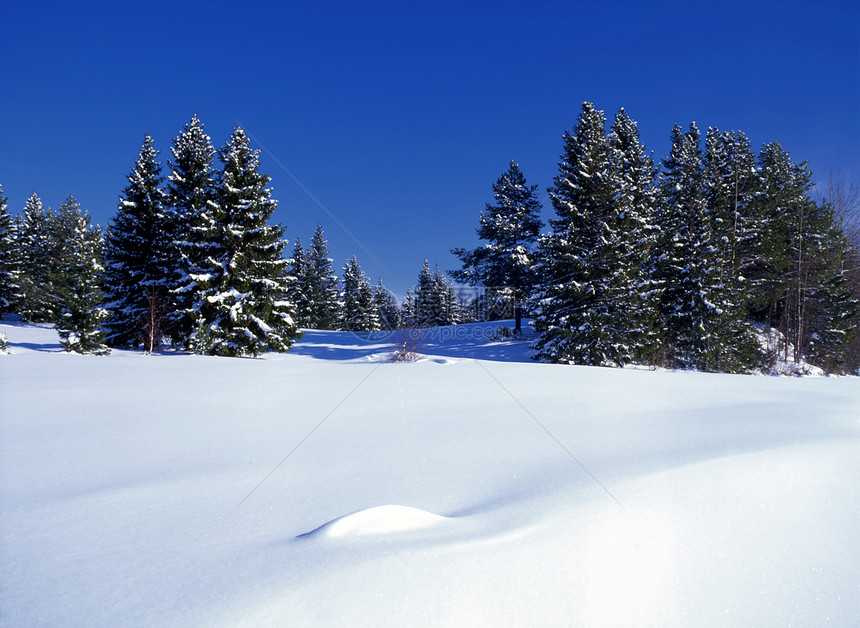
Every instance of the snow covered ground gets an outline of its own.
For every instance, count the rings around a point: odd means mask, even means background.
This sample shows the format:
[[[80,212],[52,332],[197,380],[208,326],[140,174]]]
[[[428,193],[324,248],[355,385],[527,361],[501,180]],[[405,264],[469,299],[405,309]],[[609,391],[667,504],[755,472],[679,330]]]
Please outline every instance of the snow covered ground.
[[[783,378],[529,364],[525,342],[495,342],[481,328],[461,327],[426,339],[427,360],[405,364],[387,364],[385,339],[367,341],[346,333],[311,332],[289,353],[256,360],[116,352],[101,358],[63,354],[51,328],[3,322],[12,353],[0,357],[0,624],[8,626],[785,626],[860,626],[860,378]]]

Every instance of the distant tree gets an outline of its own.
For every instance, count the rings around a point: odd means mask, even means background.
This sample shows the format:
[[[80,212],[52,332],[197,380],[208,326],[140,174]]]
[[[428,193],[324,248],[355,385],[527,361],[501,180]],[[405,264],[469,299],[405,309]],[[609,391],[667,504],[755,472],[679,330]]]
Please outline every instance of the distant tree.
[[[399,328],[401,324],[401,311],[396,298],[383,284],[381,277],[373,292],[373,297],[380,324],[382,330],[394,330]]]
[[[340,326],[342,330],[360,332],[380,330],[380,320],[373,297],[373,293],[366,276],[361,268],[358,259],[354,256],[345,263],[342,282],[343,288],[342,292],[341,321]]]
[[[448,272],[455,280],[472,285],[484,286],[493,290],[496,295],[504,294],[514,305],[516,333],[521,331],[522,303],[529,295],[535,282],[532,270],[535,259],[535,246],[542,223],[540,219],[541,204],[537,197],[537,185],[529,186],[516,163],[511,161],[507,170],[492,186],[495,204],[487,203],[485,209],[480,215],[477,236],[487,244],[473,250],[458,248],[452,249],[452,253],[460,259],[463,265],[462,269]]]
[[[265,351],[286,352],[300,335],[294,319],[295,309],[286,296],[288,287],[284,272],[287,261],[281,256],[286,242],[283,238],[284,228],[268,223],[278,203],[271,198],[270,177],[259,172],[259,151],[252,150],[245,132],[238,126],[219,153],[223,168],[218,177],[217,193],[217,209],[213,209],[212,222],[208,229],[209,254],[199,271],[191,274],[190,279],[200,287],[199,300],[195,307],[195,323],[191,341],[192,349],[199,353],[227,356],[258,355]]]
[[[50,279],[57,302],[57,313],[55,321],[61,344],[65,351],[86,354],[104,355],[109,352],[101,326],[109,314],[101,307],[102,293],[100,284],[103,268],[100,261],[101,237],[100,229],[91,227],[89,216],[81,211],[80,205],[71,195],[57,213],[65,218],[69,231],[64,240],[59,264]]]
[[[302,289],[308,301],[308,310],[306,324],[309,328],[328,330],[336,329],[338,324],[340,308],[339,303],[338,278],[333,272],[333,260],[328,257],[328,247],[321,225],[318,225],[313,236],[310,247],[306,252],[306,263],[305,274],[297,278],[299,284],[298,289]]]
[[[412,288],[408,288],[406,295],[402,304],[400,314],[401,326],[408,327],[413,327],[417,326],[416,315],[416,299]]]
[[[288,292],[289,300],[295,305],[297,324],[301,327],[308,327],[308,322],[311,317],[311,304],[308,295],[309,290],[307,285],[308,271],[308,263],[307,254],[302,246],[300,237],[296,236],[292,256],[289,261],[288,276]]]
[[[105,324],[108,343],[116,347],[129,347],[142,345],[142,322],[151,308],[150,301],[155,298],[167,308],[171,308],[174,266],[172,224],[167,215],[165,205],[165,195],[162,189],[161,166],[157,160],[158,151],[154,147],[152,137],[146,134],[135,164],[127,177],[128,185],[121,195],[117,211],[108,228],[103,255],[105,268],[104,292],[106,309],[111,313]]]
[[[412,312],[404,319],[409,321],[411,325],[418,327],[430,327],[455,324],[459,323],[459,309],[456,295],[452,287],[438,267],[432,272],[426,258],[419,273],[418,281],[408,307]]]

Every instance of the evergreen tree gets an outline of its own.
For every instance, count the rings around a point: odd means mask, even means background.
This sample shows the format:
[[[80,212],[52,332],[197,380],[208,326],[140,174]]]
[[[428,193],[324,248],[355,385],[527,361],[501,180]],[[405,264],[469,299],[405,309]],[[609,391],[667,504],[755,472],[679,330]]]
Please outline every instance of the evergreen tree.
[[[437,265],[433,277],[433,299],[436,304],[437,314],[436,325],[455,325],[460,323],[460,308],[455,289],[446,278]]]
[[[416,318],[416,299],[412,288],[408,288],[401,309],[400,316],[401,326],[410,327],[414,327],[418,326]]]
[[[366,276],[361,268],[357,258],[353,257],[346,262],[343,274],[343,281],[341,319],[341,329],[345,331],[354,331],[358,332],[371,331],[376,331],[380,329],[379,317],[373,297],[373,293]]]
[[[430,327],[440,324],[441,312],[440,314],[441,305],[438,299],[439,295],[436,280],[430,269],[428,260],[425,259],[418,277],[418,282],[414,291],[413,307],[414,307],[412,318],[416,327]]]
[[[19,280],[17,306],[18,312],[24,320],[31,322],[43,322],[53,320],[53,306],[47,279],[49,268],[53,261],[51,257],[51,247],[52,213],[49,209],[45,209],[39,196],[33,191],[27,201],[16,227],[19,262]]]
[[[147,133],[134,166],[127,178],[129,183],[121,195],[116,214],[112,220],[107,233],[104,252],[105,273],[104,288],[106,307],[111,314],[105,324],[108,343],[117,347],[130,347],[146,343],[148,334],[145,329],[153,308],[168,310],[172,302],[171,289],[173,285],[174,262],[171,225],[165,210],[165,195],[162,189],[161,165],[157,161],[158,151],[154,148],[152,138]]]
[[[328,330],[336,329],[339,318],[339,293],[337,285],[337,276],[333,274],[332,259],[328,257],[328,250],[322,227],[318,224],[306,255],[307,262],[306,273],[297,279],[308,300],[308,315],[306,324],[309,328]]]
[[[297,235],[289,265],[289,285],[288,292],[289,300],[295,305],[297,324],[301,327],[309,327],[308,322],[311,317],[311,310],[307,287],[308,264],[307,255],[302,246],[300,239]]]
[[[18,265],[17,232],[15,222],[8,211],[7,198],[3,196],[1,184],[0,186],[0,319],[6,314],[12,312],[15,304],[18,291],[17,269]]]
[[[455,292],[437,265],[434,272],[430,270],[429,262],[425,259],[419,274],[418,281],[409,304],[411,324],[418,327],[430,327],[455,324],[459,321],[459,310]]]
[[[565,134],[559,172],[549,193],[558,218],[550,221],[554,232],[542,240],[542,270],[545,283],[540,298],[540,312],[534,323],[540,335],[534,345],[537,358],[554,362],[599,365],[622,365],[632,360],[639,348],[631,344],[628,335],[627,308],[620,307],[623,291],[628,289],[639,270],[627,268],[631,255],[623,233],[625,215],[616,202],[620,188],[616,152],[606,139],[604,114],[585,101],[574,132]]]
[[[508,170],[491,186],[496,205],[488,203],[480,216],[477,234],[480,239],[486,242],[485,246],[472,250],[457,248],[451,250],[461,261],[464,268],[449,273],[455,280],[472,285],[480,285],[491,289],[498,295],[504,295],[514,304],[515,316],[515,331],[521,332],[522,303],[530,294],[535,281],[532,270],[535,259],[535,245],[542,225],[540,218],[541,205],[536,193],[537,185],[528,186],[524,177],[517,164],[511,160]]]
[[[217,184],[217,209],[213,205],[212,220],[208,235],[210,245],[207,260],[189,277],[200,287],[199,300],[195,307],[196,319],[190,345],[196,352],[228,356],[257,355],[267,350],[282,352],[288,350],[300,335],[294,319],[295,309],[286,297],[288,287],[284,271],[286,262],[281,255],[285,244],[283,227],[267,224],[278,203],[271,198],[270,177],[259,172],[259,151],[251,150],[246,133],[238,126],[218,155],[224,165]]]
[[[399,328],[401,324],[401,311],[396,299],[385,287],[380,278],[373,292],[373,297],[376,309],[380,322],[380,328],[383,330],[394,330]]]
[[[805,358],[830,370],[838,370],[844,358],[844,352],[857,325],[857,304],[847,286],[842,261],[848,249],[846,238],[836,221],[829,203],[818,204],[808,195],[812,185],[812,175],[805,163],[795,164],[778,143],[774,142],[764,146],[759,154],[759,166],[761,191],[757,199],[759,213],[764,226],[756,267],[750,272],[754,299],[754,318],[781,331],[784,338],[783,357],[797,361]]]
[[[195,113],[181,133],[173,139],[171,150],[173,159],[168,162],[171,169],[168,179],[166,204],[169,208],[169,227],[172,243],[169,253],[173,273],[170,279],[170,325],[173,335],[182,342],[186,342],[192,331],[193,309],[199,298],[196,284],[190,280],[190,274],[198,272],[212,252],[212,248],[216,246],[209,237],[213,214],[217,211],[213,163],[215,151],[201,121]]]
[[[658,328],[660,287],[655,273],[654,256],[659,232],[655,219],[660,197],[656,184],[656,170],[652,160],[640,142],[638,127],[622,108],[616,115],[608,141],[611,150],[617,188],[612,216],[616,222],[614,246],[619,263],[608,282],[607,293],[614,294],[613,300],[614,318],[627,324],[619,324],[616,338],[619,347],[628,347],[626,354],[622,354],[617,362],[644,361],[652,359],[659,346],[659,333]]]
[[[57,316],[55,321],[61,344],[65,351],[101,355],[109,353],[101,326],[109,314],[101,306],[102,294],[100,285],[103,268],[100,261],[101,229],[90,227],[90,217],[81,211],[80,206],[71,195],[58,212],[69,229],[68,236],[63,243],[61,260],[51,281],[58,301]]]

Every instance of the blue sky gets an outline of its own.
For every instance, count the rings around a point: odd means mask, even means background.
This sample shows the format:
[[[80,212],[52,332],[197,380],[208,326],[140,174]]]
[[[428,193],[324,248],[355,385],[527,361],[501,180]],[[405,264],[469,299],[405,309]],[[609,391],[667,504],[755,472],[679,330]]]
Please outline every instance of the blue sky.
[[[57,207],[71,192],[100,225],[109,222],[145,132],[151,133],[166,162],[171,140],[196,111],[217,147],[240,122],[254,138],[280,204],[275,219],[286,226],[291,248],[297,234],[307,243],[318,221],[324,227],[338,272],[348,255],[357,255],[374,283],[379,277],[399,295],[414,282],[424,258],[446,270],[458,266],[449,248],[477,246],[475,228],[494,181],[516,159],[530,184],[540,185],[545,220],[553,215],[545,195],[555,173],[565,131],[574,127],[582,100],[591,100],[611,118],[622,105],[638,121],[643,141],[658,159],[667,155],[673,123],[745,131],[755,148],[777,139],[796,161],[808,160],[818,182],[827,180],[831,168],[860,183],[860,9],[855,2],[627,2],[603,2],[492,2],[411,4],[400,2],[155,2],[3,3],[0,17],[0,179],[12,213],[18,213],[34,188],[47,206]]]

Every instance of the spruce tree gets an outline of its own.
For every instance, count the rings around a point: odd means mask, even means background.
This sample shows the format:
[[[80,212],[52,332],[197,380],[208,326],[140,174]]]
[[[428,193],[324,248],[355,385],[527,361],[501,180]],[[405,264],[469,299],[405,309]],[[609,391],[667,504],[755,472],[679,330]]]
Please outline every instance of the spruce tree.
[[[373,298],[373,293],[366,276],[361,268],[358,259],[354,256],[346,261],[343,273],[343,280],[341,318],[340,326],[342,330],[359,332],[370,331],[376,331],[380,329],[380,321]]]
[[[755,337],[748,321],[748,294],[744,272],[754,264],[754,251],[759,232],[759,226],[753,203],[757,190],[755,159],[744,133],[724,132],[711,127],[706,134],[705,149],[702,162],[703,174],[703,190],[712,241],[716,280],[708,300],[720,312],[708,334],[709,341],[704,347],[701,368],[718,371],[743,372],[754,368],[760,361]]]
[[[328,257],[328,247],[321,225],[318,225],[315,231],[306,255],[307,263],[305,276],[299,278],[300,286],[308,300],[308,313],[306,325],[312,329],[332,330],[337,328],[340,310],[339,301],[339,293],[337,285],[337,276],[333,274],[333,260]]]
[[[529,186],[516,163],[511,161],[507,170],[492,186],[495,204],[487,203],[479,218],[478,237],[487,244],[473,250],[457,248],[451,250],[461,261],[464,268],[449,273],[455,280],[472,285],[484,286],[497,295],[506,297],[514,304],[515,318],[515,332],[521,332],[522,303],[530,294],[535,281],[533,270],[537,237],[542,226],[540,219],[541,204],[537,197],[537,185]]]
[[[54,262],[51,255],[52,212],[44,207],[37,193],[33,191],[27,201],[16,227],[19,262],[18,275],[19,281],[17,310],[23,319],[30,322],[44,322],[53,320],[53,310],[52,299],[47,281],[51,266]]]
[[[564,149],[559,165],[559,172],[549,193],[557,218],[550,221],[554,232],[542,240],[542,262],[540,268],[545,282],[539,300],[540,311],[534,324],[540,335],[534,344],[537,358],[553,362],[595,365],[622,365],[631,360],[637,348],[629,344],[626,332],[628,321],[624,320],[624,310],[618,307],[617,300],[623,287],[629,285],[627,278],[636,274],[625,267],[627,253],[616,199],[619,193],[619,181],[615,160],[616,154],[605,135],[605,116],[590,103],[584,102],[575,131],[564,134]]]
[[[430,269],[429,262],[426,258],[419,272],[418,281],[415,287],[414,293],[412,318],[416,327],[431,327],[437,324],[439,313],[439,304],[437,300],[438,295],[433,274]]]
[[[7,198],[3,196],[2,185],[0,185],[0,320],[6,314],[13,311],[18,291],[17,269],[18,265],[18,252],[16,240],[16,224],[8,211]]]
[[[612,216],[616,223],[614,244],[619,262],[607,283],[607,293],[613,294],[614,318],[619,321],[617,339],[619,347],[627,347],[626,353],[619,356],[618,363],[651,360],[659,346],[659,297],[661,292],[654,265],[654,255],[659,232],[655,219],[660,197],[656,184],[656,168],[640,141],[638,127],[622,108],[616,115],[608,140],[611,149],[617,189]]]
[[[208,236],[213,214],[217,209],[215,195],[213,161],[215,151],[201,121],[195,113],[180,134],[174,138],[171,148],[172,160],[168,161],[171,171],[167,178],[166,203],[169,208],[169,230],[172,241],[170,252],[170,265],[173,270],[170,280],[170,325],[174,336],[181,342],[186,342],[192,331],[193,309],[199,297],[196,284],[190,278],[190,274],[198,272],[212,252],[214,245]]]
[[[165,210],[165,195],[162,189],[161,166],[157,160],[158,151],[154,147],[152,137],[146,134],[135,164],[127,177],[128,185],[121,195],[116,214],[109,225],[103,254],[105,270],[104,290],[106,307],[111,315],[104,325],[109,345],[117,347],[130,347],[147,344],[147,323],[154,307],[162,311],[169,310],[172,299],[170,291],[173,285],[174,262],[171,223]]]
[[[848,289],[842,261],[848,250],[848,243],[828,203],[817,204],[809,195],[812,185],[812,174],[805,163],[796,164],[777,142],[764,145],[759,154],[760,192],[757,198],[758,213],[764,226],[757,263],[750,273],[753,290],[755,319],[779,330],[783,336],[782,358],[796,361],[806,359],[829,370],[839,370],[843,364],[845,351],[857,327],[857,302]]]
[[[416,301],[415,294],[411,288],[407,288],[407,292],[401,307],[400,318],[401,326],[408,327],[417,327],[418,323],[416,319]]]
[[[217,181],[217,208],[213,208],[211,225],[207,236],[210,244],[208,257],[190,277],[200,287],[199,300],[195,306],[196,319],[190,345],[196,352],[227,356],[255,356],[267,350],[280,352],[287,351],[300,335],[294,319],[295,307],[287,300],[286,261],[281,255],[285,244],[283,227],[268,223],[278,203],[271,198],[270,177],[259,172],[259,151],[251,149],[247,134],[238,126],[219,153],[223,166]]]
[[[700,133],[694,122],[686,133],[676,124],[672,132],[672,146],[669,157],[664,159],[662,184],[664,203],[660,210],[660,223],[662,234],[659,249],[657,272],[663,287],[661,305],[663,324],[663,360],[671,366],[700,367],[705,347],[705,336],[714,326],[719,313],[712,300],[718,277],[716,254],[711,227],[706,211],[700,142]]]
[[[289,299],[296,307],[296,322],[301,327],[309,327],[308,322],[311,316],[310,301],[307,295],[308,291],[307,286],[308,264],[307,255],[301,243],[300,237],[297,236],[289,263],[288,276],[288,293]]]
[[[56,274],[50,279],[57,296],[58,304],[55,322],[61,345],[65,351],[86,354],[104,355],[109,352],[101,326],[109,314],[101,307],[102,293],[100,284],[103,269],[100,259],[100,252],[102,241],[100,229],[91,227],[89,216],[81,211],[80,205],[71,196],[57,213],[65,218],[64,222],[69,231],[63,243],[61,261],[56,270]]]
[[[380,322],[380,326],[382,330],[394,330],[399,328],[401,324],[401,310],[395,297],[383,284],[381,277],[373,292],[373,297],[376,309]]]

